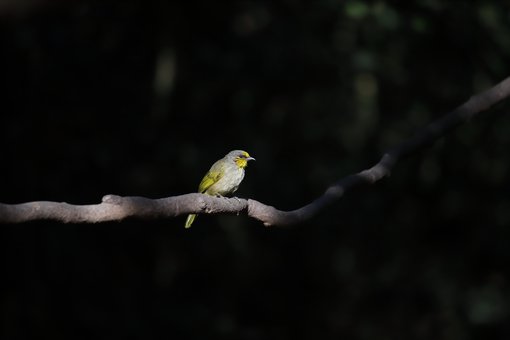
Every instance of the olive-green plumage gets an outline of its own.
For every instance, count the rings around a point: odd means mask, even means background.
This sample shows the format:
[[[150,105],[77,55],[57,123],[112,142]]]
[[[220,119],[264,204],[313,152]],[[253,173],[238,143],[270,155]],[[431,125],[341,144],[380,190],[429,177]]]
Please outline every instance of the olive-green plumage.
[[[232,194],[237,190],[245,175],[245,169],[249,161],[256,160],[245,151],[239,150],[235,150],[230,152],[223,158],[214,163],[210,169],[206,174],[199,185],[198,192],[214,196],[224,196]],[[187,218],[185,226],[187,229],[191,226],[196,217],[196,214],[190,214]]]

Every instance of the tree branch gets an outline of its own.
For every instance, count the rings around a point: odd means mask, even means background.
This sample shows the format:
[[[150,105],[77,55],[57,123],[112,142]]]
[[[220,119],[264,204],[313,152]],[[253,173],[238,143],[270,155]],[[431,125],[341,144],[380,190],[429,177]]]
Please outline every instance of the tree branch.
[[[339,200],[348,190],[363,184],[372,184],[389,175],[394,165],[400,160],[428,146],[447,133],[510,95],[510,76],[490,89],[476,95],[450,113],[430,124],[412,137],[386,152],[378,163],[370,168],[346,177],[331,185],[324,194],[305,206],[292,211],[282,211],[252,199],[219,198],[196,193],[157,199],[152,199],[141,197],[124,197],[113,195],[104,196],[100,204],[90,205],[72,205],[67,203],[49,202],[31,202],[19,204],[0,204],[0,223],[21,223],[36,220],[51,220],[66,223],[94,223],[110,221],[119,221],[129,218],[141,218],[150,219],[174,217],[191,213],[206,214],[238,214],[243,213],[262,222],[266,226],[290,226],[312,218],[327,206]]]

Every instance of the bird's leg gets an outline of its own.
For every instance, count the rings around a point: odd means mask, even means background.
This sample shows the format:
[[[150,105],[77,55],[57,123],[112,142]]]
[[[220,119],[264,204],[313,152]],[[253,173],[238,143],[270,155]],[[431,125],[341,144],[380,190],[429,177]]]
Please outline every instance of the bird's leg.
[[[214,195],[218,198],[229,199],[229,197],[218,194]],[[238,200],[238,201],[240,200],[236,197],[232,197]]]

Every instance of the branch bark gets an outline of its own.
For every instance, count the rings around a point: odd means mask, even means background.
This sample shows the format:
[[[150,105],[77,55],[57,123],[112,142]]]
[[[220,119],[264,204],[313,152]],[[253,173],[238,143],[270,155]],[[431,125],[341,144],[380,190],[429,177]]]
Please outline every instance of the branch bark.
[[[66,223],[94,223],[110,221],[119,221],[129,218],[142,218],[147,219],[170,218],[191,213],[206,214],[245,214],[260,221],[266,226],[290,226],[300,223],[313,217],[326,207],[339,200],[348,190],[363,184],[372,184],[389,175],[395,164],[400,160],[430,145],[440,137],[506,98],[510,95],[510,76],[493,87],[472,97],[458,108],[430,124],[410,138],[385,153],[379,162],[370,168],[344,178],[328,187],[324,194],[305,206],[292,211],[282,211],[252,199],[220,198],[195,193],[158,199],[152,199],[141,197],[124,197],[113,195],[105,195],[100,204],[90,205],[72,205],[67,203],[41,201],[18,204],[0,204],[0,223],[20,223],[37,220],[50,220]]]

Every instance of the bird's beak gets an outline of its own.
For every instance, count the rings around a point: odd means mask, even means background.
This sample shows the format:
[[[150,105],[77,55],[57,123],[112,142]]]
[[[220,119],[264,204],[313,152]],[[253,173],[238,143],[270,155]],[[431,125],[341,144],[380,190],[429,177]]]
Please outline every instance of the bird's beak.
[[[256,159],[252,157],[247,157],[246,160],[248,161],[252,160],[255,161]]]

